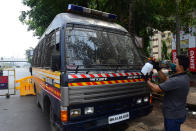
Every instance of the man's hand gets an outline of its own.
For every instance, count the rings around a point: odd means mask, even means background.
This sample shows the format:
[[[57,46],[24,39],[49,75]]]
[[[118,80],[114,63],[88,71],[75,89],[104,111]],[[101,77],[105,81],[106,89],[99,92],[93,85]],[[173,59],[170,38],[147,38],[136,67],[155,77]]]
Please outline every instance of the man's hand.
[[[155,62],[154,60],[153,64],[153,68],[157,70],[158,71],[162,70],[161,69],[160,65],[159,67],[159,62]]]
[[[150,77],[150,75],[148,75],[148,72],[146,75],[142,75],[142,77],[146,82],[151,79],[149,79]]]

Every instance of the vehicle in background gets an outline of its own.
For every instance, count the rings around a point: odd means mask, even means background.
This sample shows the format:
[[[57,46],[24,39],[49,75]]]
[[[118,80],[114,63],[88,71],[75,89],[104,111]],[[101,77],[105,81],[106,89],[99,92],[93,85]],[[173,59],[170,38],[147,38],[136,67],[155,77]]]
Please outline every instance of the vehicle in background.
[[[160,63],[160,67],[163,68],[169,69],[171,64],[171,61],[169,60],[162,60]]]

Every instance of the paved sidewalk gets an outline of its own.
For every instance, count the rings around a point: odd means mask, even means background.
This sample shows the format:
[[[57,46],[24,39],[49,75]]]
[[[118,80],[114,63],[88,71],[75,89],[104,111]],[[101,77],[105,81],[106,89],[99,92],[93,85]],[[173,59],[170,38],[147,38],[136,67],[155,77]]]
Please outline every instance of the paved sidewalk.
[[[189,92],[189,94],[187,98],[187,104],[195,105],[196,107],[196,74],[193,75],[193,73],[190,78],[191,82],[191,86]]]
[[[147,116],[141,118],[135,119],[137,120],[131,121],[129,123],[129,128],[125,131],[164,131],[164,122],[162,113],[161,108],[162,110],[162,104],[160,102],[156,102],[156,101],[152,104],[154,104],[154,107],[152,113],[151,113]],[[182,124],[181,131],[196,131],[196,118],[191,118],[189,115],[186,119],[185,123]]]

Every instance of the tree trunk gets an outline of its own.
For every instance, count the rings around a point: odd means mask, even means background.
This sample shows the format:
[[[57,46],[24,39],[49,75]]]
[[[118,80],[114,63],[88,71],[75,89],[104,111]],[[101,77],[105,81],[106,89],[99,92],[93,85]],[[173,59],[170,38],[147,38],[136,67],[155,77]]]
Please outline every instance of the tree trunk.
[[[180,55],[180,23],[179,12],[178,14],[179,10],[179,2],[180,1],[176,0],[176,51],[177,55]]]
[[[100,1],[96,0],[97,10],[99,10],[99,2]]]
[[[134,13],[134,7],[135,1],[133,0],[131,2],[130,0],[129,7],[129,31],[132,35],[133,34],[135,33],[134,24],[134,16],[133,11]]]
[[[88,0],[82,0],[80,5],[84,7],[88,7]]]

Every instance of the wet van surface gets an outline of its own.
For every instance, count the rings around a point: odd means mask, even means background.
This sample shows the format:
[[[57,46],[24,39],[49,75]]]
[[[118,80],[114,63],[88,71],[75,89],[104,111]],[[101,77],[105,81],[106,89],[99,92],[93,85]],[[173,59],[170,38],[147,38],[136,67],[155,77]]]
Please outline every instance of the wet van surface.
[[[113,21],[118,17],[113,14],[101,12],[78,6],[73,5],[69,5],[68,9],[68,13],[62,13],[57,15],[52,22],[43,35],[34,51],[34,55],[32,60],[33,66],[32,71],[34,88],[36,92],[36,103],[40,106],[42,110],[49,113],[51,124],[54,128],[58,128],[62,130],[82,130],[93,129],[104,126],[109,126],[142,116],[146,115],[152,111],[151,98],[150,91],[140,72],[142,66],[144,62],[131,37],[127,30]],[[85,11],[82,13],[87,13],[91,12],[90,14],[82,15],[80,11]],[[98,12],[102,14],[95,16]]]

